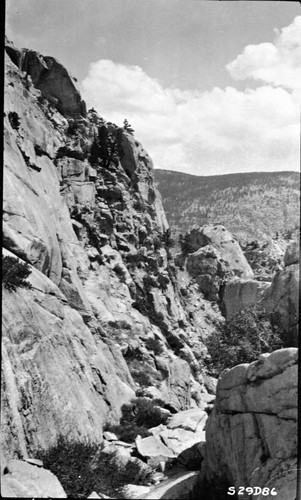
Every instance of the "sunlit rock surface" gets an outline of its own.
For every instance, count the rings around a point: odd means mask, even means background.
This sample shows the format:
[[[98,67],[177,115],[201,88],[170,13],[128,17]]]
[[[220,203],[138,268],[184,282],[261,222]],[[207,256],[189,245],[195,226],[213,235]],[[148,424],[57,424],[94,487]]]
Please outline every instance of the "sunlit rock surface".
[[[68,498],[64,490],[56,476],[48,470],[42,468],[23,461],[14,459],[8,462],[6,468],[5,473],[1,478],[1,496],[4,498],[32,498],[33,496],[39,498]]]
[[[226,285],[223,294],[223,303],[225,310],[226,317],[229,318],[242,309],[258,304],[261,300],[265,292],[270,286],[270,282],[251,280],[243,280],[238,278],[230,280]]]
[[[214,485],[222,487],[234,486],[237,488],[242,485],[265,487],[274,487],[280,499],[289,500],[296,496],[297,426],[297,391],[298,349],[288,348],[261,355],[258,360],[250,364],[239,365],[223,373],[218,383],[215,407],[208,419],[206,427],[206,452],[202,472],[205,488],[214,489]]]
[[[299,304],[299,257],[300,255],[299,242],[295,241],[289,245],[284,256],[284,268],[276,273],[270,286],[266,291],[263,297],[262,304],[273,315],[275,322],[279,324],[284,331],[283,338],[286,346],[298,346],[298,340]]]
[[[239,244],[227,230],[222,225],[216,224],[209,224],[198,228],[192,229],[187,237],[186,242],[189,253],[187,259],[186,267],[189,275],[195,279],[198,284],[201,291],[206,299],[216,301],[220,300],[223,289],[223,285],[232,277],[251,278],[254,276],[252,270],[245,257]]]

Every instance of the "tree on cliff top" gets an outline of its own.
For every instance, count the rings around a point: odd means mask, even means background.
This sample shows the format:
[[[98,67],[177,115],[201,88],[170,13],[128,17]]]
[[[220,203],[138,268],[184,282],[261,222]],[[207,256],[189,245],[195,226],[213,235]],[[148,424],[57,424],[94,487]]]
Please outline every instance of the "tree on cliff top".
[[[124,130],[131,134],[132,135],[134,134],[134,130],[129,123],[127,119],[125,119],[123,123],[124,123],[124,127],[123,125]]]

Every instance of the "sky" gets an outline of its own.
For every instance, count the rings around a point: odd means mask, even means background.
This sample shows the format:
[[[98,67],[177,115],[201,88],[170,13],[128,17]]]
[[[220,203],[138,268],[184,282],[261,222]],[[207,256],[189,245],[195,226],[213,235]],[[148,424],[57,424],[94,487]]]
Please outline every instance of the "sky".
[[[270,1],[155,0],[6,0],[6,34],[17,47],[26,47],[56,58],[78,79],[82,95],[89,108],[93,106],[105,119],[122,126],[125,117],[135,131],[135,136],[143,145],[153,159],[155,167],[200,175],[258,171],[300,170],[301,32],[301,7],[299,2]]]

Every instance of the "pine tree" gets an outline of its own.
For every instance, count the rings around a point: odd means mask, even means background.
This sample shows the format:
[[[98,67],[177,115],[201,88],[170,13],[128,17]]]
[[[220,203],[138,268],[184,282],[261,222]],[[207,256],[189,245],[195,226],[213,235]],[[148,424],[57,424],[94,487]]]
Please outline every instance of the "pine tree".
[[[134,134],[134,130],[129,123],[127,119],[124,119],[124,127],[123,127],[125,131],[126,131],[132,135]]]
[[[32,287],[30,283],[26,279],[31,272],[31,270],[28,264],[24,262],[19,262],[17,258],[10,256],[4,256],[2,259],[2,282],[4,287],[10,291],[15,291],[19,288],[26,288],[31,289]]]

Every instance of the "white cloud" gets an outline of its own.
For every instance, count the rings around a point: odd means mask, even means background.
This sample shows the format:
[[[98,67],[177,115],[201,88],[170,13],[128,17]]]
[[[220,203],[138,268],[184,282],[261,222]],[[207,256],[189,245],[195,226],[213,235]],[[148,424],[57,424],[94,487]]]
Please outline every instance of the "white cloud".
[[[239,79],[251,77],[265,83],[254,89],[247,89],[242,92],[232,87],[216,88],[206,92],[165,88],[157,80],[150,78],[139,66],[126,66],[107,60],[101,60],[91,64],[87,76],[82,83],[83,95],[89,107],[94,106],[103,117],[120,125],[126,117],[135,130],[136,138],[141,141],[152,157],[156,167],[204,175],[248,171],[298,170],[299,166],[299,114],[298,95],[301,82],[300,68],[301,32],[301,16],[276,36],[274,44],[266,43],[248,47],[227,67],[233,77]]]
[[[263,43],[256,45],[248,45],[240,55],[233,61],[227,65],[227,69],[234,78],[239,79],[245,79],[249,77],[258,80],[277,86],[284,86],[292,90],[301,90],[301,16],[297,16],[291,25],[282,29],[282,31],[277,33],[274,43]]]
[[[147,76],[139,66],[128,66],[116,64],[109,60],[101,60],[90,65],[88,77],[83,82],[84,91],[89,94],[89,98],[96,101],[100,100],[104,112],[110,112],[115,110],[119,107],[130,113],[143,112],[147,115],[149,113],[158,114],[174,112],[175,108],[175,102],[168,89],[164,90],[157,81]],[[110,100],[105,99],[107,95]],[[101,97],[99,93],[103,94]]]

